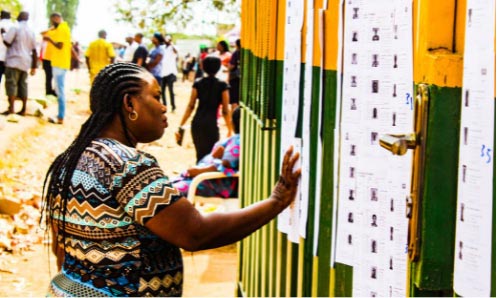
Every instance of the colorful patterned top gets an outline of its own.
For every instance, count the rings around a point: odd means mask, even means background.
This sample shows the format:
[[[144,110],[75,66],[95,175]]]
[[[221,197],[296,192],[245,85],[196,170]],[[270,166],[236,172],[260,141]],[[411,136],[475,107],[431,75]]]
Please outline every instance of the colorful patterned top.
[[[205,180],[199,184],[195,194],[208,197],[219,197],[223,198],[236,197],[238,196],[238,179],[231,176],[238,172],[239,164],[240,142],[240,134],[236,134],[231,137],[220,141],[215,144],[212,149],[212,152],[204,157],[198,162],[197,166],[206,166],[215,165],[218,171],[224,173],[228,178],[221,179]],[[193,178],[188,177],[187,170],[179,177],[172,179],[172,183],[173,187],[180,191],[181,195],[186,196]],[[224,152],[221,159],[215,158],[212,155],[216,148],[221,146],[224,147]],[[223,159],[229,162],[229,166],[225,167],[222,163]]]
[[[144,227],[148,220],[165,208],[180,199],[178,191],[171,187],[170,183],[153,156],[122,144],[112,139],[95,139],[83,153],[72,178],[72,186],[69,190],[70,198],[67,204],[65,254],[62,271],[52,279],[48,295],[89,297],[95,296],[182,296],[183,271],[182,256],[179,248],[163,240]],[[61,213],[54,212],[55,224],[60,223]],[[56,197],[55,210],[61,206]]]

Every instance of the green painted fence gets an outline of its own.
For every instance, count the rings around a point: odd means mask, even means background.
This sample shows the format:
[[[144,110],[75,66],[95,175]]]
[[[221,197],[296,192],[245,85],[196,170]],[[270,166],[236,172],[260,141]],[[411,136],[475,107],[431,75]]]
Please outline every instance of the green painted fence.
[[[312,97],[310,135],[315,136],[319,133],[320,139],[311,138],[310,148],[313,153],[321,146],[322,156],[311,154],[310,186],[307,237],[296,244],[289,242],[286,235],[278,232],[276,219],[238,244],[239,268],[237,295],[266,297],[275,296],[352,296],[353,268],[342,263],[331,267],[332,215],[336,203],[333,199],[335,191],[333,180],[334,172],[334,135],[337,113],[338,74],[336,66],[338,41],[336,32],[340,23],[336,12],[340,1],[328,1],[328,7],[322,7],[324,1],[314,1],[315,13],[315,30],[324,25],[317,22],[317,16],[325,13],[325,41],[322,49],[315,45],[315,60],[312,67]],[[243,207],[269,196],[279,173],[280,133],[283,75],[283,36],[285,0],[242,0],[242,81],[241,86],[242,134],[240,199]],[[428,128],[426,173],[422,206],[422,222],[421,257],[417,262],[410,264],[408,294],[412,296],[453,296],[453,267],[458,158],[458,144],[460,124],[460,84],[450,85],[452,81],[444,72],[444,83],[425,73],[420,77],[417,69],[416,84],[423,82],[430,85],[430,112]],[[433,13],[429,0],[414,1],[415,15],[421,14],[422,19]],[[319,240],[317,253],[313,251],[314,215],[315,208],[319,208]],[[455,13],[455,5],[463,5],[463,1],[445,0],[453,4],[440,6],[447,13]],[[315,206],[314,197],[317,190],[320,194],[320,206]],[[496,273],[493,264],[492,293],[497,293],[494,281]],[[460,53],[449,56],[451,66]],[[417,33],[429,30],[419,26],[414,27]],[[493,253],[495,250],[495,225],[493,225]],[[427,58],[421,58],[423,66],[431,64]],[[320,189],[316,189],[316,178],[321,178]],[[415,45],[415,56],[423,55],[418,51],[419,45]],[[303,63],[301,69],[302,76],[307,66]],[[319,158],[321,169],[316,167]]]

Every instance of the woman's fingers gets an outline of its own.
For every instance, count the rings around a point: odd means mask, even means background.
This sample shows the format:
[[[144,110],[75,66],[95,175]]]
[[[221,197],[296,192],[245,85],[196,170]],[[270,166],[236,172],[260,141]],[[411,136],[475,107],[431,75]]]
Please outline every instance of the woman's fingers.
[[[293,148],[291,145],[287,150],[284,156],[282,166],[281,174],[278,182],[275,187],[273,191],[273,197],[283,202],[284,205],[287,206],[293,201],[298,190],[298,181],[300,177],[301,173],[301,169],[293,170],[295,165],[299,159],[300,155],[298,152],[293,153]]]
[[[286,170],[284,174],[283,175],[288,184],[296,184],[293,171],[294,167],[300,156],[298,152],[296,152],[289,160],[287,165],[286,166]]]
[[[298,169],[298,170],[293,173],[293,179],[297,182],[301,175],[301,168]]]
[[[291,145],[287,150],[284,156],[282,166],[282,176],[285,176],[288,170],[290,157],[293,152],[293,148]]]
[[[290,146],[287,150],[284,156],[282,166],[282,171],[281,175],[287,178],[291,178],[293,174],[293,170],[297,161],[299,160],[300,154],[296,151],[294,155],[293,148],[293,146]]]
[[[289,162],[289,170],[290,174],[291,174],[295,165],[295,164],[299,158],[300,156],[300,155],[297,151],[293,156]]]

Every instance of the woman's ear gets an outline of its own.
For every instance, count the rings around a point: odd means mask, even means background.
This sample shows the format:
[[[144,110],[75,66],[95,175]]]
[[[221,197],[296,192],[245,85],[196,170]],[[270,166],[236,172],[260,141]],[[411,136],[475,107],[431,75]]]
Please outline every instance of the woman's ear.
[[[128,93],[124,95],[123,100],[123,107],[127,112],[132,113],[130,112],[134,111],[134,107],[133,105],[132,98]]]

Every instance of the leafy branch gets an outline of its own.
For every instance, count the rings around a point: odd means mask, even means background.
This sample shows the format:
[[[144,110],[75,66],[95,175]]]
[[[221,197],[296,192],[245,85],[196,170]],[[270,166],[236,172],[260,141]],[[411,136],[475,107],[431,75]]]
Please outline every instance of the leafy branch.
[[[239,11],[237,4],[237,0],[214,0],[210,1],[190,0],[166,0],[162,1],[152,0],[115,0],[115,6],[117,14],[116,20],[122,22],[130,24],[146,33],[151,33],[156,31],[165,33],[167,23],[173,23],[180,27],[185,27],[194,17],[195,8],[205,5],[204,10],[207,14],[218,12],[235,13]]]

